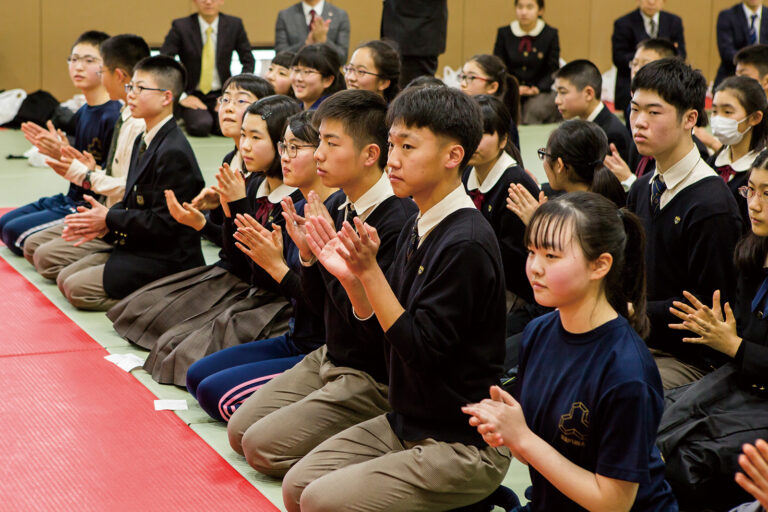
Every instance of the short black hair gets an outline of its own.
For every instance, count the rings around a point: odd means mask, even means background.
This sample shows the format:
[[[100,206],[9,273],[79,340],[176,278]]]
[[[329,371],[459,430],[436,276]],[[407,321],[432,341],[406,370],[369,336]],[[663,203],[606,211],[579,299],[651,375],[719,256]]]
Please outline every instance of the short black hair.
[[[180,96],[183,92],[187,74],[183,65],[170,56],[160,55],[143,58],[134,66],[134,73],[140,71],[148,73],[152,75],[160,88],[168,89],[172,92],[174,105],[178,103]]]
[[[686,111],[693,109],[698,112],[697,126],[706,126],[705,102],[707,87],[707,82],[702,73],[681,60],[677,58],[666,58],[649,63],[639,70],[631,83],[631,93],[641,89],[656,92],[664,101],[674,106],[680,120]]]
[[[680,54],[675,44],[671,40],[664,38],[650,38],[639,42],[636,46],[636,50],[642,49],[656,52],[661,58],[676,57]]]
[[[390,105],[386,119],[388,127],[400,122],[409,127],[425,128],[438,135],[457,141],[464,149],[465,154],[460,166],[459,172],[464,170],[483,136],[483,117],[479,104],[467,95],[456,89],[445,87],[412,87],[404,90]]]
[[[768,74],[768,45],[762,44],[757,44],[745,47],[738,51],[734,57],[734,65],[750,65],[755,67],[760,75],[761,78]]]
[[[579,59],[568,63],[554,73],[554,77],[570,81],[580,92],[588,86],[592,87],[594,91],[596,99],[601,100],[602,84],[602,77],[599,70],[595,64],[588,60],[584,59]]]
[[[496,133],[500,139],[506,137],[507,142],[504,150],[515,159],[518,164],[523,168],[524,166],[520,152],[513,142],[510,128],[512,125],[512,117],[507,107],[497,96],[481,94],[472,97],[480,106],[483,119],[483,133],[492,135]]]
[[[749,151],[752,151],[764,148],[768,139],[768,100],[760,82],[750,77],[744,76],[732,76],[721,82],[715,90],[715,94],[721,91],[728,91],[734,96],[744,109],[747,115],[751,115],[757,112],[761,112],[763,116],[759,124],[752,128]]]
[[[271,64],[272,64],[287,68],[290,68],[293,60],[296,54],[290,51],[285,50],[276,53],[275,57],[272,59]]]
[[[545,5],[545,4],[544,0],[536,0],[537,6],[538,4],[539,9],[544,9]],[[515,6],[517,6],[518,2],[518,0],[515,0],[514,3]]]
[[[100,44],[100,51],[104,66],[113,71],[120,69],[127,73],[130,77],[136,64],[143,59],[150,56],[150,49],[147,43],[142,37],[131,34],[121,34],[109,38]]]
[[[341,65],[340,58],[337,52],[327,43],[318,43],[305,46],[296,54],[290,66],[305,66],[319,71],[323,77],[334,77],[334,81],[323,91],[323,95],[330,95],[346,88],[345,80],[340,71]]]
[[[383,97],[370,91],[350,89],[338,92],[331,96],[320,104],[313,117],[313,125],[319,129],[322,121],[328,119],[338,121],[343,125],[345,133],[351,137],[359,150],[369,144],[375,144],[380,147],[379,166],[382,170],[386,165],[388,154],[388,134],[385,120],[387,113],[387,104]]]
[[[406,86],[405,89],[409,88],[418,87],[448,87],[443,81],[436,77],[431,75],[422,75],[412,79]]]
[[[306,110],[292,116],[287,120],[286,129],[289,128],[295,137],[303,141],[316,146],[319,144],[319,133],[313,122],[313,116],[316,111],[310,110]]]
[[[243,90],[252,93],[258,100],[275,94],[273,86],[265,79],[251,73],[243,73],[232,76],[224,82],[221,89],[222,93],[226,91],[229,86],[233,86],[237,89]]]
[[[71,48],[72,49],[79,44],[88,44],[98,49],[100,48],[101,43],[110,38],[110,36],[104,32],[92,30],[83,33],[79,36],[73,44]]]
[[[282,140],[288,118],[301,110],[296,100],[283,95],[273,95],[262,99],[250,105],[245,112],[243,122],[248,115],[259,115],[266,122],[268,134],[275,150],[275,156],[270,166],[265,173],[268,177],[282,177],[281,160],[277,147],[277,143]]]

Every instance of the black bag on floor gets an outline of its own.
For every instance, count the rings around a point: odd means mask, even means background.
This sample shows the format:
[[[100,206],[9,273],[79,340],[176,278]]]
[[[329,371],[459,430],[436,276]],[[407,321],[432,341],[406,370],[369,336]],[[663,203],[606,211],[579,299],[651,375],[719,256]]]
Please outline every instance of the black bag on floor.
[[[24,122],[31,121],[41,126],[45,126],[46,122],[52,117],[56,109],[59,105],[59,101],[47,91],[39,90],[28,95],[22,103],[16,117],[4,126],[18,128]]]
[[[740,504],[754,500],[734,482],[734,474],[740,470],[738,459],[744,443],[754,443],[758,438],[768,439],[768,398],[740,384],[736,366],[732,363],[728,363],[697,382],[668,391],[665,397],[665,409],[658,432],[657,444],[666,463],[666,477],[679,501],[681,509],[702,510],[727,510]]]

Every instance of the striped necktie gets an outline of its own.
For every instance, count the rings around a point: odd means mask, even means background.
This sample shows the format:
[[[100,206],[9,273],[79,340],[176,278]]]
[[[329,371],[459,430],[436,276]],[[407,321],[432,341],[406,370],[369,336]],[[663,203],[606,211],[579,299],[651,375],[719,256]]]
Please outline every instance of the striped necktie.
[[[748,37],[748,44],[753,45],[757,43],[758,37],[756,23],[758,16],[756,13],[751,16],[751,22]]]
[[[667,188],[667,186],[660,175],[657,175],[651,183],[651,194],[650,198],[651,202],[651,208],[654,216],[658,215],[661,208],[660,201],[661,197],[663,193]]]

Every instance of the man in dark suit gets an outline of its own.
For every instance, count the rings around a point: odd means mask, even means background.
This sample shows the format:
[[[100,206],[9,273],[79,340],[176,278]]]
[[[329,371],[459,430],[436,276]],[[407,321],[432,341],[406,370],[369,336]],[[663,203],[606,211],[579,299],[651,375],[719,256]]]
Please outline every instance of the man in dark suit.
[[[318,43],[327,43],[339,54],[340,62],[345,63],[347,59],[350,33],[350,23],[346,11],[331,4],[324,0],[305,0],[283,10],[278,13],[275,29],[275,52],[290,51],[296,53],[302,46]]]
[[[617,69],[614,104],[616,109],[620,111],[626,110],[630,100],[630,65],[639,42],[651,38],[669,39],[675,45],[678,54],[682,59],[686,59],[686,52],[682,18],[662,10],[665,0],[638,0],[639,8],[617,19],[614,23],[614,28],[612,36],[612,54],[613,62]]]
[[[174,20],[160,50],[161,54],[173,56],[178,55],[187,70],[187,82],[185,86],[185,93],[180,102],[180,116],[184,121],[188,133],[193,136],[206,136],[212,133],[220,134],[215,108],[217,99],[221,93],[221,85],[231,76],[230,72],[232,53],[236,51],[242,66],[242,73],[253,73],[255,61],[251,52],[251,47],[241,19],[219,13],[223,0],[195,0],[199,12],[187,17]]]
[[[444,52],[446,47],[447,25],[448,15],[447,0],[384,0],[381,27],[381,38],[395,41],[398,45],[401,57],[400,85],[405,86],[414,78],[424,75],[435,75],[437,70],[438,56]]]
[[[172,58],[165,56],[145,58],[136,65],[127,102],[134,117],[144,119],[147,131],[136,139],[127,176],[124,199],[108,209],[87,195],[91,208],[79,208],[79,213],[69,215],[65,220],[67,225],[62,235],[66,240],[84,242],[100,237],[115,247],[111,251],[92,254],[68,266],[59,273],[57,283],[64,296],[78,309],[107,310],[120,299],[146,284],[165,276],[204,264],[199,234],[191,228],[178,223],[171,216],[166,205],[164,191],[171,190],[180,201],[191,201],[205,184],[191,146],[173,118],[173,108],[183,89],[185,74],[182,66]]]
[[[736,70],[734,59],[737,52],[744,47],[759,43],[768,43],[768,8],[764,7],[762,0],[745,0],[719,13],[717,21],[717,40],[721,61],[714,83],[715,88],[726,78],[735,74]]]

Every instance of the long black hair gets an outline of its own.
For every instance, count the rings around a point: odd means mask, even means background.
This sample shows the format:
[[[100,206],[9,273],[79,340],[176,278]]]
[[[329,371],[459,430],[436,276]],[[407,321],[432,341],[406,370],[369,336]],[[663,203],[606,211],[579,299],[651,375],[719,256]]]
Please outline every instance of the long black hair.
[[[479,54],[471,57],[470,62],[475,62],[489,78],[492,84],[494,82],[498,83],[498,88],[494,95],[504,102],[515,124],[520,124],[520,98],[519,85],[517,79],[507,72],[507,68],[501,59],[495,55],[485,54]]]
[[[630,324],[641,337],[645,338],[650,330],[650,323],[646,313],[647,304],[646,297],[645,234],[640,218],[624,208],[620,209],[604,196],[591,192],[572,192],[546,202],[536,209],[526,229],[525,244],[537,248],[561,250],[570,242],[566,237],[569,228],[572,239],[577,241],[587,261],[593,261],[606,252],[612,256],[613,262],[602,284],[607,301],[617,313],[627,318]],[[629,314],[628,303],[633,304],[633,314]]]
[[[510,129],[511,116],[507,108],[496,96],[490,95],[477,95],[472,97],[480,106],[483,119],[483,134],[490,134],[497,133],[500,139],[506,136],[506,145],[504,149],[508,154],[514,158],[520,167],[524,167],[520,151],[512,140]]]
[[[383,95],[387,103],[391,102],[400,91],[399,81],[401,72],[401,64],[399,52],[393,44],[386,40],[372,40],[363,43],[356,48],[359,49],[366,48],[371,51],[371,55],[377,72],[378,78],[391,81],[389,85],[383,92]]]
[[[282,177],[281,159],[277,147],[277,143],[282,139],[287,119],[292,115],[297,113],[301,110],[296,100],[283,95],[273,95],[259,100],[248,107],[244,115],[244,120],[247,115],[259,115],[266,122],[268,134],[271,140],[274,150],[275,156],[269,167],[265,172],[266,177]]]
[[[750,77],[744,76],[733,76],[726,79],[717,86],[715,93],[728,90],[727,91],[734,95],[749,116],[757,112],[762,112],[763,116],[760,123],[752,127],[751,140],[750,139],[749,151],[751,151],[765,147],[768,136],[768,100],[762,87],[759,82]]]
[[[761,279],[762,272],[768,253],[768,237],[761,237],[750,231],[736,246],[734,254],[734,263],[738,272],[744,274],[750,278]],[[757,157],[748,173],[747,178],[748,180],[754,170],[768,171],[768,150],[764,150]]]

